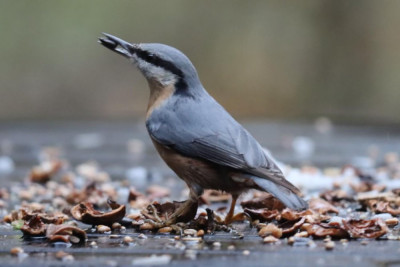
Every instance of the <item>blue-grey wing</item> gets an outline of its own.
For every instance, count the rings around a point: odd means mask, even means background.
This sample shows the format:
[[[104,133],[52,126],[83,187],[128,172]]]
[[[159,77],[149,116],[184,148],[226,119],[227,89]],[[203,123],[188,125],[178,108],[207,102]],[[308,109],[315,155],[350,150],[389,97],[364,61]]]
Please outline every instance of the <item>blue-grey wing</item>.
[[[243,128],[236,120],[231,117],[229,113],[212,98],[210,96],[197,99],[172,98],[166,103],[167,107],[159,110],[155,110],[146,123],[149,133],[155,140],[163,145],[170,147],[187,156],[199,158],[259,176],[270,180],[294,191],[298,190],[285,180],[281,171],[276,165],[265,153],[261,146],[248,131]]]

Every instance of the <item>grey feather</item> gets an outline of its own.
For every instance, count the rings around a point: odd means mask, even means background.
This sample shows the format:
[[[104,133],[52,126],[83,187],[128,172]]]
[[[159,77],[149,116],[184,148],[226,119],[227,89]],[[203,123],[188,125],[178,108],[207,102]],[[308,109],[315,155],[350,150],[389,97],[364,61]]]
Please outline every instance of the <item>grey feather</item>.
[[[187,156],[203,159],[269,180],[296,193],[298,192],[297,188],[287,181],[278,167],[265,153],[261,146],[248,131],[243,128],[238,122],[202,88],[196,88],[196,95],[191,97],[179,95],[173,95],[158,109],[154,110],[146,123],[149,133],[157,142],[170,147]]]
[[[296,194],[290,190],[286,189],[288,188],[283,188],[275,183],[271,181],[254,176],[249,176],[249,178],[253,180],[256,184],[264,190],[272,194],[272,195],[280,200],[286,206],[291,209],[298,210],[303,210],[308,208],[308,204],[301,198]]]

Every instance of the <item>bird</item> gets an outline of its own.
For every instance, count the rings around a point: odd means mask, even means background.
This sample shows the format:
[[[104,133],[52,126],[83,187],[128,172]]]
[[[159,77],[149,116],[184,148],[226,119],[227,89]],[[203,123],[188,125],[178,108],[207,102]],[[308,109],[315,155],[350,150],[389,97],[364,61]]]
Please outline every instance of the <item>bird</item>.
[[[286,180],[281,170],[254,137],[223,108],[206,90],[201,83],[196,69],[188,57],[176,48],[161,43],[130,43],[107,33],[103,33],[98,42],[107,48],[129,59],[140,71],[146,79],[150,90],[150,94],[146,114],[146,127],[154,146],[165,163],[185,182],[189,189],[189,198],[166,220],[162,222],[162,227],[179,222],[186,222],[192,220],[196,214],[199,200],[205,189],[212,189],[230,193],[232,197],[230,208],[223,223],[230,224],[235,220],[234,213],[237,198],[243,193],[251,189],[268,192],[278,199],[287,207],[294,210],[306,210],[309,204],[301,198],[299,189]]]

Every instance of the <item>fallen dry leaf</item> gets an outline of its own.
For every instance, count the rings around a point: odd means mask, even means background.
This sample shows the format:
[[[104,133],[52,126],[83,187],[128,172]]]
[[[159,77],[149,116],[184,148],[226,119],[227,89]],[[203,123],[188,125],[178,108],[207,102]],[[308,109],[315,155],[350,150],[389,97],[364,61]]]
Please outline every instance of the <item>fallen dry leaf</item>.
[[[373,219],[371,220],[344,220],[342,221],[343,225],[343,228],[349,233],[352,238],[376,238],[380,237],[388,232],[388,228],[384,221],[380,219]]]
[[[369,200],[371,201],[368,201],[368,206],[373,212],[378,213],[390,213],[390,214],[395,216],[400,215],[400,208],[398,207],[395,208],[391,207],[390,203],[389,202],[373,200]]]
[[[326,201],[320,198],[312,198],[309,202],[309,209],[313,210],[321,214],[332,213],[334,213],[338,214],[339,212],[339,210],[333,206],[333,205]]]
[[[318,223],[316,224],[303,224],[302,229],[308,232],[309,235],[320,238],[330,236],[330,237],[339,238],[345,238],[349,236],[349,235],[345,230],[340,228],[341,227],[331,225],[327,223]]]
[[[42,222],[39,216],[35,215],[34,216],[29,219],[29,220],[24,222],[24,224],[20,229],[26,237],[27,236],[40,236],[45,234],[47,227],[47,225]]]
[[[251,219],[254,220],[259,220],[260,222],[271,221],[275,219],[276,219],[276,217],[280,215],[280,212],[278,210],[260,209],[251,209],[245,208],[244,211],[244,213],[248,214]]]
[[[280,215],[281,219],[284,219],[290,221],[294,221],[299,219],[307,215],[312,215],[313,213],[312,211],[308,209],[309,210],[299,211],[295,211],[287,208],[283,210]]]
[[[56,241],[60,241],[68,243],[70,242],[75,243],[83,243],[87,238],[86,234],[84,231],[77,227],[63,224],[64,225],[59,225],[49,224],[46,231],[46,236],[49,240],[54,242]]]
[[[241,205],[243,209],[247,208],[252,210],[257,209],[263,209],[265,208],[271,210],[277,210],[282,211],[285,207],[281,202],[270,194],[269,193],[265,193],[260,196],[250,200],[241,202]]]
[[[95,210],[92,203],[86,202],[81,203],[71,208],[71,213],[73,217],[77,220],[87,224],[96,225],[112,225],[113,223],[121,221],[125,214],[125,205],[120,205],[114,202],[115,201],[108,200],[108,203],[112,210],[108,212],[102,212]]]

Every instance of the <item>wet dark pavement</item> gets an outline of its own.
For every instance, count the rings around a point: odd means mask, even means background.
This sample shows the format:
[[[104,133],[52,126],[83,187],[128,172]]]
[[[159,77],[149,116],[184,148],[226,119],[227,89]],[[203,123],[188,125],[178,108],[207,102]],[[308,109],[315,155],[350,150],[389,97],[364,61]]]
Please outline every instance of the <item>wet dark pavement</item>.
[[[146,233],[147,239],[140,239],[136,231],[129,229],[122,233],[116,232],[113,238],[103,234],[88,234],[89,240],[82,246],[73,245],[69,247],[64,244],[51,244],[41,240],[23,240],[21,232],[12,230],[8,225],[0,225],[0,266],[23,265],[62,266],[72,264],[78,266],[117,266],[132,265],[139,258],[154,255],[171,255],[171,258],[155,260],[153,265],[164,263],[174,266],[236,266],[240,265],[261,266],[400,266],[400,241],[381,240],[383,241],[370,240],[364,245],[357,240],[349,241],[347,246],[336,240],[333,251],[326,251],[322,240],[316,240],[313,246],[302,245],[289,246],[284,238],[277,244],[263,244],[255,229],[250,228],[244,223],[239,223],[233,227],[243,231],[244,238],[240,239],[232,233],[219,232],[213,235],[206,235],[203,240],[193,241],[175,240],[173,235],[157,235]],[[149,172],[145,176],[144,184],[136,184],[139,188],[147,183],[167,185],[172,180],[180,184],[175,189],[175,195],[183,186],[158,157],[153,149],[142,122],[66,122],[62,123],[34,122],[0,124],[0,147],[2,156],[11,158],[15,165],[15,169],[0,168],[0,186],[6,186],[23,181],[31,167],[37,163],[43,146],[56,146],[62,148],[64,158],[74,165],[94,160],[115,180],[130,179],[126,171],[132,168],[142,167]],[[312,124],[287,124],[272,122],[250,122],[245,125],[263,145],[269,148],[276,158],[283,162],[296,166],[309,162],[322,167],[338,167],[349,162],[368,165],[368,157],[372,152],[377,153],[376,160],[381,161],[386,152],[400,152],[400,134],[398,130],[384,127],[343,127],[334,126],[328,131],[322,130]],[[55,255],[60,249],[74,256],[74,262],[66,262],[56,259]],[[27,255],[26,259],[10,255],[10,249],[17,246],[22,247]],[[127,234],[135,239],[130,245],[123,244],[122,240]],[[89,246],[93,240],[98,244],[96,248]],[[213,242],[220,242],[222,246],[216,246]],[[296,147],[294,140],[298,140]]]

